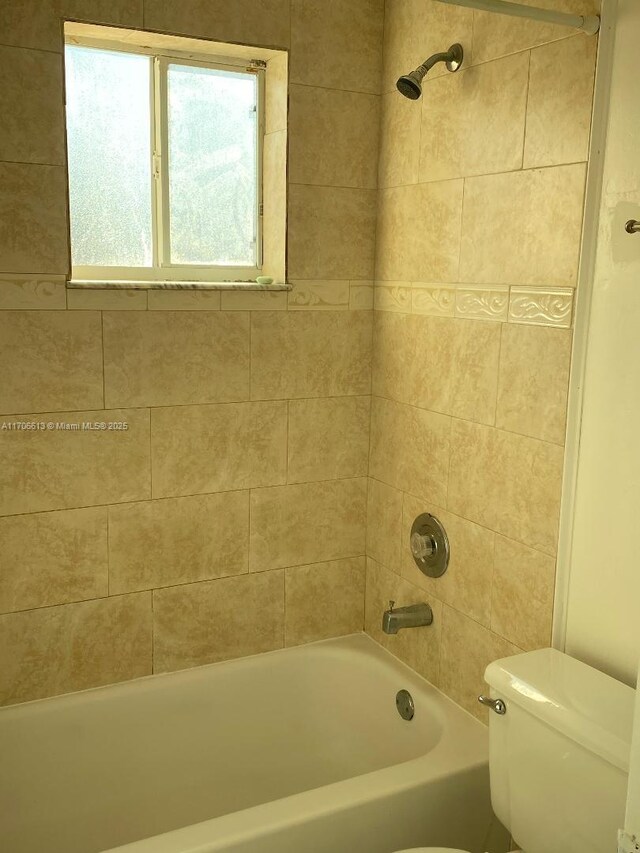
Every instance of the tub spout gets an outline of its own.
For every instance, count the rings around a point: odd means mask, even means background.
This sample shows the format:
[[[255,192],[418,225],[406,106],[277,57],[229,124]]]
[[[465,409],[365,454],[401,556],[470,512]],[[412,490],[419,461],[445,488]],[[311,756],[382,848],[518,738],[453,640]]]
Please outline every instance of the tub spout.
[[[428,626],[433,623],[433,613],[431,607],[426,603],[420,603],[394,609],[395,601],[389,601],[389,609],[384,612],[382,620],[382,630],[387,634],[397,634],[400,629],[405,628]]]

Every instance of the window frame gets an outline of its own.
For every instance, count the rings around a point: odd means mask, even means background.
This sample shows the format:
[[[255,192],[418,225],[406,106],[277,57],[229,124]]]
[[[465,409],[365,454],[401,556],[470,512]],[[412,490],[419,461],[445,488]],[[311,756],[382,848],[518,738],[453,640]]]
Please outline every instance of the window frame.
[[[147,267],[97,266],[73,265],[73,255],[71,280],[93,282],[147,282],[151,283],[210,282],[251,283],[262,273],[263,255],[263,165],[265,126],[265,92],[266,62],[262,60],[247,60],[243,58],[161,48],[148,47],[138,43],[69,35],[65,39],[65,47],[83,47],[106,51],[130,53],[150,57],[150,158],[153,266]],[[168,68],[170,64],[190,65],[211,69],[249,73],[256,75],[256,212],[256,266],[189,265],[171,264],[167,258],[170,248],[168,125]]]

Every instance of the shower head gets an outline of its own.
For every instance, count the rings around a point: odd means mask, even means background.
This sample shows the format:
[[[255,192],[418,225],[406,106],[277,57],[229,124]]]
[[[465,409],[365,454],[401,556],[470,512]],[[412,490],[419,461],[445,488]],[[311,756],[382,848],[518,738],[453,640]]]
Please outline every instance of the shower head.
[[[433,66],[439,62],[445,62],[447,69],[451,72],[457,71],[461,66],[463,59],[463,49],[461,45],[457,43],[450,46],[448,51],[435,54],[430,57],[416,69],[408,74],[400,77],[397,81],[396,85],[399,92],[404,96],[412,100],[416,100],[420,98],[422,94],[422,80]]]
[[[421,97],[422,91],[421,83],[424,73],[420,73],[420,68],[408,74],[401,76],[397,81],[396,85],[399,92],[406,97],[413,100],[417,100]]]

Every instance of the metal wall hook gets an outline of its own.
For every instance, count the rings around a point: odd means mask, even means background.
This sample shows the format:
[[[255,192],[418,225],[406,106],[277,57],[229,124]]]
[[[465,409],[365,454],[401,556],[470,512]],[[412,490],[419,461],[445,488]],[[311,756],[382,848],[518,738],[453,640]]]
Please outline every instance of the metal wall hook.
[[[625,227],[625,231],[629,234],[640,233],[640,221],[631,219],[626,222]]]

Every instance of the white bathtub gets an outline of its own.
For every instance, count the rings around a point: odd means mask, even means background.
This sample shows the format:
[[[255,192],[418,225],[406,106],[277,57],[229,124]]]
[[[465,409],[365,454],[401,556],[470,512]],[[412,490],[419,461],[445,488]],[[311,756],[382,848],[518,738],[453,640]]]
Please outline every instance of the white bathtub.
[[[471,851],[506,850],[506,838],[493,819],[489,801],[487,732],[485,728],[363,634],[0,709],[0,849],[5,853],[90,853],[107,850],[134,853],[382,853],[422,844],[455,846]],[[417,709],[410,723],[399,717],[394,698],[401,687],[411,691]]]

